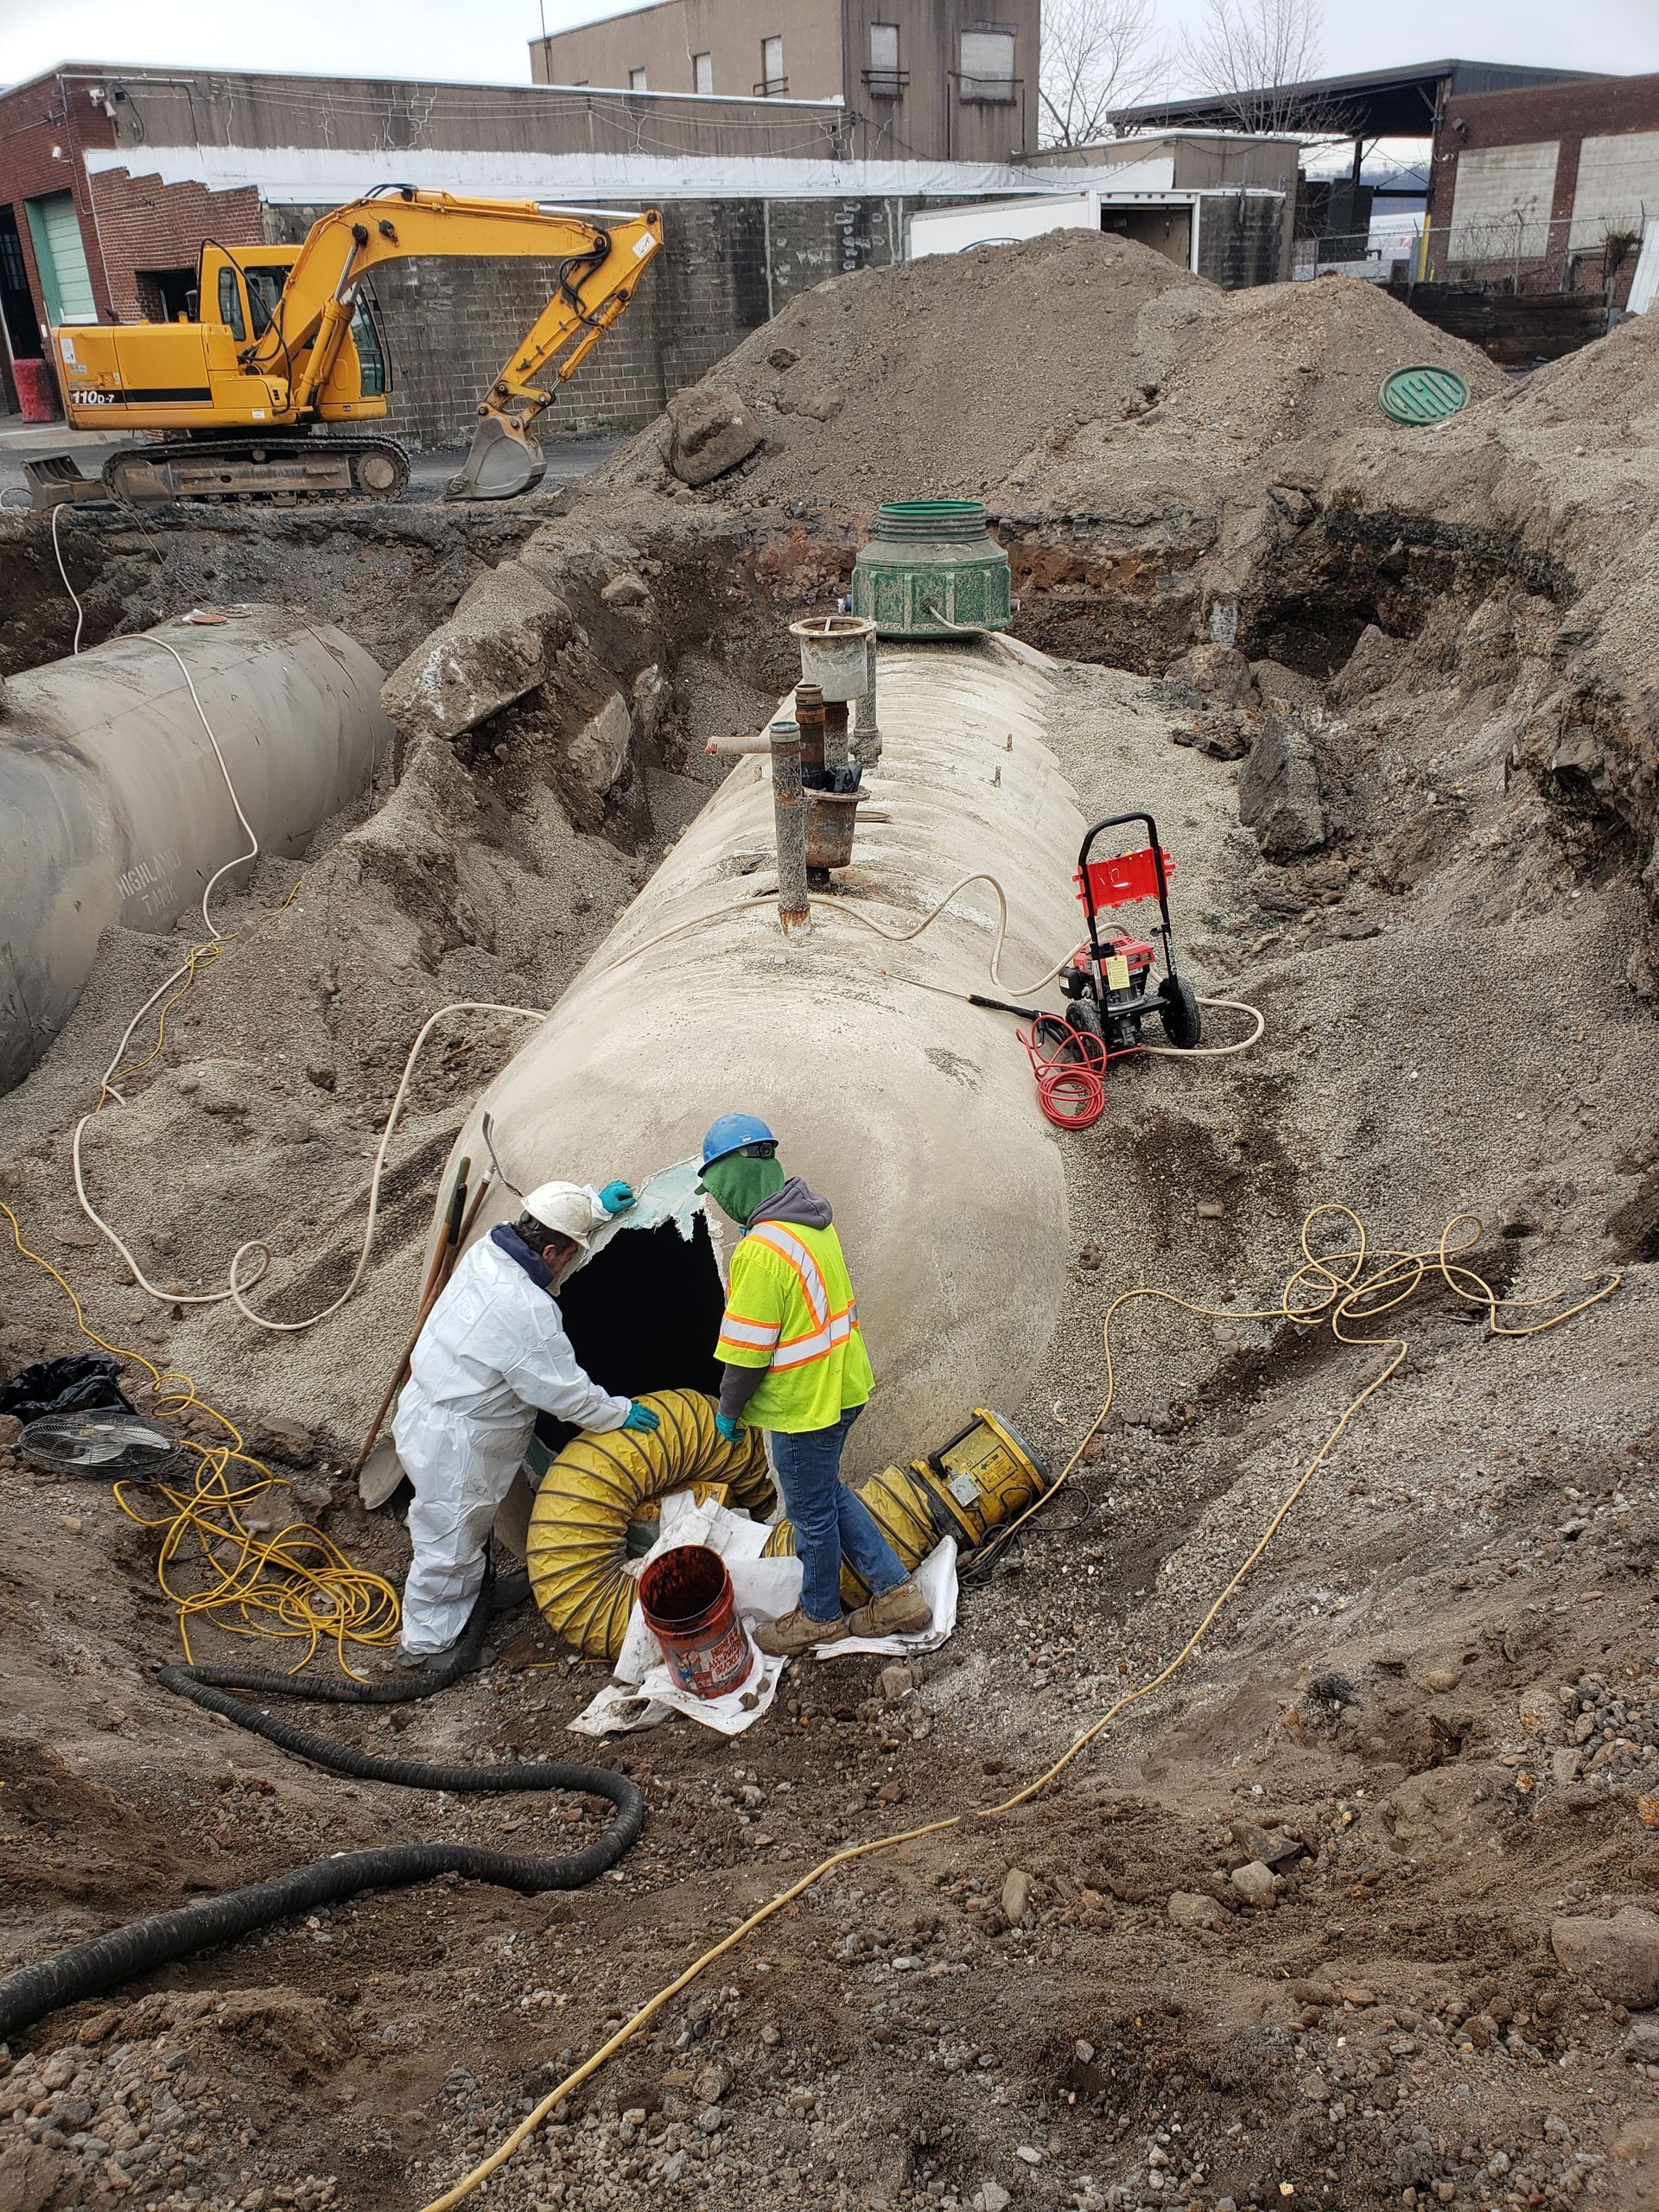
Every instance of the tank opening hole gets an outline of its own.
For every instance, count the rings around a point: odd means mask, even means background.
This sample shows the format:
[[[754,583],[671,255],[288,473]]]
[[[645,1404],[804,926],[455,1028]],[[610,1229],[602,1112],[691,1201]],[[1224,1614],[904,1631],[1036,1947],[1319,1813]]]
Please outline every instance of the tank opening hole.
[[[578,1363],[595,1382],[613,1393],[632,1396],[666,1388],[692,1388],[712,1395],[718,1391],[721,1368],[714,1354],[725,1297],[707,1224],[698,1215],[689,1241],[672,1223],[619,1233],[570,1280],[558,1301]],[[542,1414],[536,1424],[538,1439],[555,1454],[577,1433],[571,1426]]]

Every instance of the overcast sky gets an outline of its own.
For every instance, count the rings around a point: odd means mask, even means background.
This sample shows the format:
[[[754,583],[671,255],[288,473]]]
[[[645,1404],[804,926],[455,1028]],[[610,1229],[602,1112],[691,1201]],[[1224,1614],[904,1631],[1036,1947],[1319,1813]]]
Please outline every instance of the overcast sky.
[[[529,81],[527,46],[538,27],[537,0],[493,0],[471,7],[449,0],[270,0],[260,6],[226,6],[224,0],[0,0],[0,82],[15,83],[63,60],[243,67],[365,76],[423,76],[514,83]],[[1659,0],[1326,0],[1323,68],[1329,73],[1453,56],[1630,73],[1659,70]],[[550,30],[620,12],[599,0],[544,0]],[[1173,36],[1196,10],[1199,0],[1160,0],[1160,12]]]

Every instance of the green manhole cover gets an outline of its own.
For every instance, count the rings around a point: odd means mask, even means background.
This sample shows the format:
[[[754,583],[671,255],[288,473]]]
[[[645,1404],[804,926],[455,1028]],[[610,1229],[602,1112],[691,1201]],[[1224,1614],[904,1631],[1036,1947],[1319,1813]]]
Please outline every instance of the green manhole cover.
[[[1457,372],[1426,364],[1397,370],[1386,378],[1379,390],[1378,404],[1391,419],[1407,425],[1421,425],[1441,421],[1460,410],[1469,402],[1470,391],[1465,379]]]

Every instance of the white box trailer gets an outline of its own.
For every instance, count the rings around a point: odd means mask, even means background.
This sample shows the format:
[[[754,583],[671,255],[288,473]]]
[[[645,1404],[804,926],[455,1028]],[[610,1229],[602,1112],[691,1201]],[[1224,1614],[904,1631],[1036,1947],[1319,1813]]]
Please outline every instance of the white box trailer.
[[[1014,242],[1065,228],[1096,229],[1137,239],[1189,271],[1198,271],[1204,203],[1209,200],[1282,199],[1282,194],[1234,188],[1172,189],[1173,162],[1126,163],[1096,171],[1100,183],[1077,192],[1034,194],[1027,197],[979,200],[953,207],[918,211],[908,218],[906,257],[964,251],[976,245]]]
[[[1090,190],[1074,194],[979,201],[962,206],[913,213],[909,219],[907,258],[914,259],[934,254],[960,252],[981,245],[1009,243],[1067,228],[1092,230],[1100,228],[1100,194]]]

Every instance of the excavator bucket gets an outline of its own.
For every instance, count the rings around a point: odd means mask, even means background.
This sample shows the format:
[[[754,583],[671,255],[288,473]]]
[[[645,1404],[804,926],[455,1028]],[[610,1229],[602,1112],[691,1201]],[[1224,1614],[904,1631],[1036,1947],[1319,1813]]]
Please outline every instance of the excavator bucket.
[[[545,454],[521,428],[499,415],[490,413],[480,418],[467,461],[448,486],[445,497],[451,500],[505,499],[518,496],[540,482],[546,467]]]

